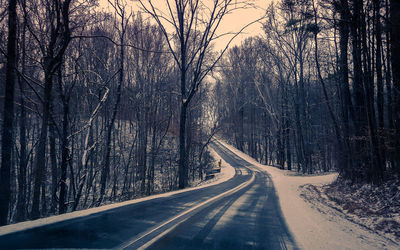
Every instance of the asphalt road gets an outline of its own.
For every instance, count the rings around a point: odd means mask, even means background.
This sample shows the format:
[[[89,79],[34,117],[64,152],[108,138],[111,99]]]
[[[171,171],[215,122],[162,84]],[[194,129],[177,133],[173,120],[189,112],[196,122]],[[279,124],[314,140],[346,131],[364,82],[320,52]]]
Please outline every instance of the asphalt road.
[[[297,249],[296,245],[283,219],[277,198],[270,177],[233,153],[222,145],[218,143],[212,146],[221,157],[235,168],[236,172],[235,177],[226,182],[205,188],[153,199],[135,204],[114,209],[84,217],[1,236],[0,237],[0,249],[47,248],[87,248],[108,249],[112,248],[127,249],[243,249]]]

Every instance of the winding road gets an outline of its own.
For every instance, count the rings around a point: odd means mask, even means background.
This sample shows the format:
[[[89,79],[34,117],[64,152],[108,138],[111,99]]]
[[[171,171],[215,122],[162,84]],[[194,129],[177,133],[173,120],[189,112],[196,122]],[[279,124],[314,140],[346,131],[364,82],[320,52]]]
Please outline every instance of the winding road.
[[[235,154],[221,144],[217,142],[211,146],[221,157],[235,168],[236,174],[232,179],[220,184],[176,194],[166,197],[161,197],[113,209],[83,217],[0,236],[0,249],[50,248],[145,249],[296,249],[297,247],[286,225],[282,215],[272,182],[269,176]]]

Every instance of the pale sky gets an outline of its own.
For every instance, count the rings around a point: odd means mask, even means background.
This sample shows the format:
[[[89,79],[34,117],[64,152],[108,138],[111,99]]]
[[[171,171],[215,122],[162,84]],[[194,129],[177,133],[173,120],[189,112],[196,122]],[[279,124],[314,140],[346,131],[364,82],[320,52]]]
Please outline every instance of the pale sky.
[[[225,17],[218,30],[220,34],[228,32],[236,32],[238,31],[247,24],[256,20],[263,16],[265,12],[265,10],[272,1],[273,0],[253,0],[259,9],[249,9],[239,10]],[[230,45],[237,45],[241,43],[246,37],[258,35],[262,33],[262,27],[260,23],[256,23],[245,29],[243,34],[236,38]],[[218,50],[223,49],[231,37],[219,38],[214,47]],[[108,0],[100,0],[100,4],[101,8],[106,9],[109,5]],[[127,2],[132,4],[134,11],[139,10],[134,1],[128,1]],[[161,5],[162,5],[165,0],[159,0]],[[156,6],[158,1],[153,1]]]

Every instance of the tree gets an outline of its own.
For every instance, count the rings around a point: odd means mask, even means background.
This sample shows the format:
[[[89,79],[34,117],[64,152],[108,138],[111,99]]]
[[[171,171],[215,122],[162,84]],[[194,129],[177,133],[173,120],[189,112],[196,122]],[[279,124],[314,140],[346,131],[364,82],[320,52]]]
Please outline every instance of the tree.
[[[98,204],[99,206],[102,201],[105,193],[107,179],[109,175],[110,169],[111,140],[111,137],[120,102],[121,98],[121,91],[123,86],[125,69],[124,70],[125,62],[125,36],[128,24],[132,14],[127,15],[125,8],[126,4],[122,3],[118,0],[114,0],[116,1],[114,3],[110,1],[109,2],[113,7],[116,13],[121,19],[119,32],[120,48],[119,69],[118,84],[116,96],[116,100],[112,112],[112,116],[110,121],[107,127],[106,148],[106,152],[104,164],[101,173],[101,186],[99,199]]]
[[[35,219],[40,217],[40,210],[39,206],[40,202],[40,192],[42,187],[42,183],[44,175],[46,160],[46,151],[48,127],[51,117],[50,109],[52,95],[53,81],[53,77],[61,65],[66,50],[71,40],[70,19],[70,10],[71,0],[66,0],[64,1],[58,0],[53,2],[52,1],[52,6],[48,6],[46,10],[50,25],[49,33],[49,40],[48,40],[45,48],[43,48],[43,59],[44,83],[43,112],[40,136],[39,143],[37,148],[34,193],[32,205],[31,218]]]
[[[2,146],[0,178],[0,226],[7,224],[10,204],[11,190],[10,184],[12,161],[13,138],[14,102],[14,90],[17,77],[16,71],[17,63],[17,0],[9,0],[8,5],[8,30],[7,53],[6,79],[5,86],[5,91],[4,108],[2,129]]]
[[[236,10],[246,8],[251,5],[244,1],[222,0],[207,1],[193,0],[167,0],[164,6],[157,6],[150,0],[139,0],[140,5],[155,21],[159,26],[165,37],[170,51],[179,70],[180,74],[180,88],[179,143],[179,167],[178,172],[179,178],[179,188],[181,189],[186,187],[188,183],[187,142],[187,114],[190,103],[205,78],[222,56],[230,43],[241,31],[237,32],[229,41],[224,49],[217,56],[213,56],[212,47],[213,41],[222,35],[217,33],[220,25],[225,16]]]
[[[13,115],[12,121],[11,142],[7,143],[7,136],[1,135],[2,151],[9,151],[9,167],[1,167],[1,178],[2,198],[6,197],[7,201],[0,204],[4,212],[3,224],[68,212],[103,204],[105,200],[112,202],[174,189],[178,186],[177,181],[178,136],[179,124],[175,120],[179,115],[181,98],[177,95],[175,82],[178,72],[160,27],[140,17],[129,19],[123,0],[111,1],[115,8],[115,15],[99,12],[93,5],[97,0],[88,1],[62,0],[50,1],[22,0],[17,7],[21,17],[20,29],[13,33],[20,36],[16,41],[16,48],[20,48],[20,57],[15,63],[14,80],[20,84],[13,95],[17,96],[18,109],[10,113],[6,111],[12,102],[5,88],[1,88],[2,96],[7,96],[3,115]],[[207,166],[210,160],[202,143],[205,130],[200,125],[203,118],[208,86],[202,84],[198,94],[194,96],[188,110],[187,130],[191,132],[187,138],[188,170],[193,178],[202,165]],[[3,3],[0,15],[0,33],[4,34],[9,31],[5,21],[8,13]],[[3,39],[1,45],[1,67],[8,57],[5,44],[7,39]],[[202,37],[199,32],[193,30],[188,51],[195,49],[193,41]],[[192,67],[188,67],[188,76],[194,72],[195,57]],[[207,58],[204,65],[211,68],[212,61]],[[210,45],[208,55],[213,53]],[[11,131],[3,128],[2,133]],[[7,159],[7,153],[1,156]],[[6,159],[1,164],[8,164]]]
[[[27,182],[26,177],[28,161],[27,143],[26,122],[27,121],[26,117],[25,96],[24,97],[26,85],[25,80],[20,74],[18,79],[20,92],[20,122],[19,126],[20,156],[20,161],[18,173],[18,195],[16,209],[16,221],[21,221],[25,220],[26,216],[26,190]],[[20,46],[22,51],[21,60],[21,74],[24,75],[26,74],[26,66],[27,56],[26,49],[27,45],[26,38],[27,40],[26,27],[26,23],[24,23],[22,28],[21,41],[22,44]],[[23,1],[22,4],[24,7],[27,1]]]
[[[400,147],[400,91],[400,65],[399,61],[400,55],[400,47],[399,43],[400,35],[400,18],[399,14],[400,10],[400,5],[399,1],[391,0],[390,3],[390,18],[391,32],[390,37],[391,61],[393,81],[393,92],[394,106],[393,115],[394,124],[396,139],[394,143],[396,149],[395,152],[395,167],[400,174],[400,151],[398,150]]]

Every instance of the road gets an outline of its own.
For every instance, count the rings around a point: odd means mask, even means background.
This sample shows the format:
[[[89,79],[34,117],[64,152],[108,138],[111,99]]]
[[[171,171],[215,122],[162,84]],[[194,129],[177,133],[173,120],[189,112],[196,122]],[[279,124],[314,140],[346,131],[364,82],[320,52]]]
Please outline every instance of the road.
[[[0,236],[0,249],[43,248],[87,248],[108,249],[112,248],[127,249],[274,249],[297,249],[296,245],[284,221],[270,177],[236,155],[221,144],[216,143],[212,145],[215,150],[224,160],[235,168],[236,172],[235,176],[227,182],[204,188],[176,194],[166,197],[161,197],[83,217],[11,234]]]

